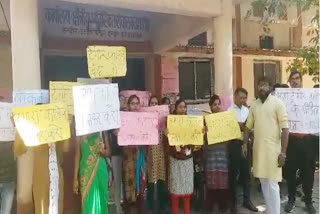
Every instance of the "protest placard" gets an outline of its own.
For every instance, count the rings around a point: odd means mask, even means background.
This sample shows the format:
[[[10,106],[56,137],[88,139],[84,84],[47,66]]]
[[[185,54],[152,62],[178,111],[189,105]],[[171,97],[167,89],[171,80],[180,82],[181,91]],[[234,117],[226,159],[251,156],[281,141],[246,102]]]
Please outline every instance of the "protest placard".
[[[292,133],[310,134],[319,133],[319,89],[314,89],[292,88],[276,88],[275,96],[281,99],[284,103],[286,107],[289,118],[289,131]]]
[[[205,116],[205,120],[207,128],[207,137],[208,143],[209,145],[223,142],[235,139],[241,138],[241,132],[240,127],[238,123],[236,111],[234,110],[232,111],[228,111],[219,113],[211,114]]]
[[[140,101],[140,105],[141,107],[145,107],[149,105],[149,100],[151,96],[151,92],[147,91],[128,90],[125,90],[120,92],[120,95],[124,96],[126,99],[127,101],[128,99],[131,95],[135,95],[139,97]]]
[[[15,107],[21,107],[32,106],[38,104],[48,104],[49,102],[49,92],[50,91],[41,89],[39,90],[23,90],[13,91],[13,102]]]
[[[199,116],[177,115],[169,115],[167,119],[167,124],[168,134],[169,144],[172,146],[197,145],[203,145],[204,141],[204,127],[203,116]]]
[[[127,71],[126,52],[126,48],[121,46],[89,46],[87,49],[87,53],[88,71],[91,78],[119,77],[125,76]]]
[[[147,107],[143,107],[138,110],[141,112],[154,112],[158,113],[158,119],[159,119],[158,123],[158,127],[159,131],[164,131],[166,129],[166,125],[167,117],[169,114],[169,106],[167,105],[159,105],[157,106]]]
[[[50,103],[62,103],[67,105],[68,111],[69,114],[73,114],[74,110],[73,101],[73,96],[72,87],[75,86],[83,85],[83,83],[74,82],[54,81],[50,81]]]
[[[77,78],[77,82],[82,83],[88,85],[104,84],[108,84],[113,82],[112,81],[111,79],[98,79],[82,78]]]
[[[13,105],[12,103],[8,103],[0,102],[0,142],[3,141],[13,141],[15,138],[15,130],[11,120]]]
[[[66,140],[70,138],[70,128],[68,114],[66,105],[60,104],[46,104],[44,105],[39,105],[27,107],[15,108],[13,110],[13,116],[16,128],[23,141],[26,146],[37,146],[43,144],[54,143],[60,141]]]
[[[77,86],[73,87],[74,110],[76,127],[76,135],[80,136],[96,132],[118,128],[120,127],[120,104],[118,94],[118,84],[102,84],[98,85],[93,85]]]
[[[154,112],[121,112],[121,127],[118,136],[118,144],[122,146],[139,145],[155,145],[159,144],[159,136],[157,127],[158,125],[158,114]]]

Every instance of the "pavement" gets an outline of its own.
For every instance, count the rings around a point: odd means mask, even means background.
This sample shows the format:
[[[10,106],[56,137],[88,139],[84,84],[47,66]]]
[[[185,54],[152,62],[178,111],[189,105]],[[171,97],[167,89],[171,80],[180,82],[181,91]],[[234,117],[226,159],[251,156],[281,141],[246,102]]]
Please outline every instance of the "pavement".
[[[242,207],[242,200],[241,189],[239,186],[239,190],[238,201],[239,201],[238,208],[238,214],[257,214],[266,213],[266,208],[262,193],[259,189],[258,183],[254,181],[251,190],[251,199],[254,204],[258,207],[259,211],[260,212],[252,212]],[[313,197],[314,205],[318,212],[319,214],[319,171],[317,171],[315,175],[314,189],[313,193]],[[305,210],[305,205],[301,197],[297,196],[296,201],[296,206],[292,213],[290,214],[308,214]],[[284,182],[281,186],[281,214],[287,214],[284,210],[284,208],[287,202],[287,186]],[[203,211],[196,211],[192,210],[191,214],[219,214],[219,212],[216,207],[212,212],[208,213],[206,213]],[[109,208],[110,210],[109,214],[116,214],[115,209],[115,207],[111,205]],[[179,213],[181,214],[184,213],[182,208]],[[167,214],[171,214],[170,210],[169,212],[164,213]],[[151,212],[147,214],[154,214]],[[300,188],[300,192],[302,192],[301,190]],[[182,205],[180,202],[180,206]],[[140,213],[136,213],[134,214],[138,214]],[[191,206],[192,208],[192,203]]]

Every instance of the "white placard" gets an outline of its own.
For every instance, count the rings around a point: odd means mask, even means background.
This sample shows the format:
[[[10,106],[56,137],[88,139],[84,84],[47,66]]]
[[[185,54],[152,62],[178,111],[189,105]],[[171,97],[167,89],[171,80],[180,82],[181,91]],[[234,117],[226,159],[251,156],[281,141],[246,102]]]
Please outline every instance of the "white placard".
[[[89,85],[104,84],[108,84],[112,82],[111,79],[98,79],[82,78],[77,78],[77,82],[83,83]]]
[[[118,84],[99,84],[101,85],[96,85],[74,86],[73,89],[74,109],[76,128],[76,135],[80,136],[92,133],[118,128],[120,127],[120,108]]]
[[[0,142],[3,141],[13,141],[15,138],[15,130],[11,120],[13,105],[12,103],[8,103],[0,102]]]
[[[291,133],[312,134],[319,133],[319,89],[313,89],[291,88],[277,88],[275,94],[279,98],[285,103],[289,117],[289,130]]]
[[[39,90],[28,90],[14,91],[13,94],[13,102],[15,107],[23,107],[36,105],[37,103],[48,104],[49,102],[49,92],[50,91],[41,89]]]

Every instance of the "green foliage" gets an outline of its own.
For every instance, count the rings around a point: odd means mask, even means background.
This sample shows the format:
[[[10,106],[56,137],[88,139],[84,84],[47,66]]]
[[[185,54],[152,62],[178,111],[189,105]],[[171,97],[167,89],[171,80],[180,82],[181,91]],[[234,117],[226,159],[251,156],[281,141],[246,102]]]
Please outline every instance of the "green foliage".
[[[300,72],[304,75],[309,75],[313,77],[313,82],[319,82],[319,0],[256,0],[252,3],[252,7],[259,11],[263,11],[263,15],[260,22],[264,33],[266,35],[270,33],[270,29],[269,24],[274,23],[282,17],[286,15],[288,7],[301,7],[302,11],[309,10],[311,6],[316,6],[318,9],[312,20],[312,24],[316,24],[317,28],[309,31],[307,33],[308,36],[312,36],[309,47],[304,47],[298,50],[298,56],[289,64],[287,68],[287,72],[295,70]],[[247,17],[251,16],[253,13],[252,9],[247,12]]]

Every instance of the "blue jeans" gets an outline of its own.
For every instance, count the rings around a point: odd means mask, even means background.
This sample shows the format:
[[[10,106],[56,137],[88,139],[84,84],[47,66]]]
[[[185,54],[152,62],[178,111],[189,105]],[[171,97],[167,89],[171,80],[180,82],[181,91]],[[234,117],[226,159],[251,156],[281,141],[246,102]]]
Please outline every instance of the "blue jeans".
[[[15,182],[10,182],[6,183],[0,183],[0,213],[3,214],[10,214],[11,212],[12,204],[14,196],[15,186]]]

